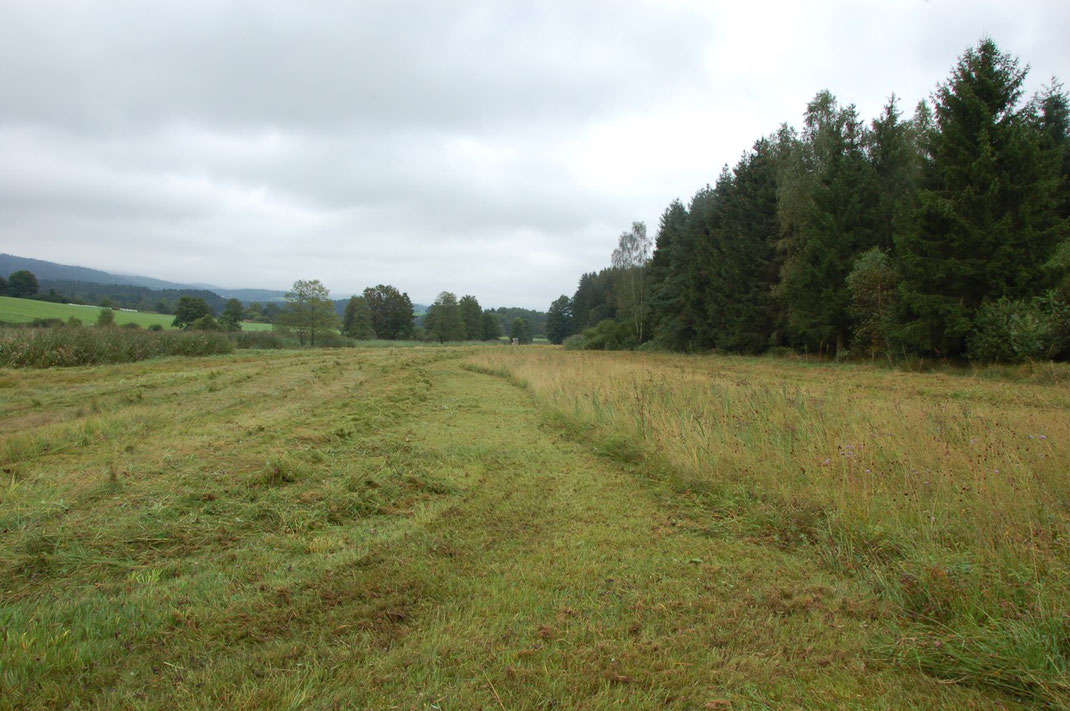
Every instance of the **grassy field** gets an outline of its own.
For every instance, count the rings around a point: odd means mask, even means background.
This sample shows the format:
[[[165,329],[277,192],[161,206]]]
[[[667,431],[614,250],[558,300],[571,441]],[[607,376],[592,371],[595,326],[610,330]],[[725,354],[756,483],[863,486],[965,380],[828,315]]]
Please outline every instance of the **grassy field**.
[[[0,297],[0,323],[28,323],[38,319],[60,319],[66,321],[73,316],[87,325],[94,325],[101,308],[94,306],[63,304],[8,297]],[[172,328],[173,315],[137,312],[115,311],[115,324],[120,325],[134,322],[145,329],[156,323],[167,329]],[[263,331],[272,329],[272,324],[242,322],[242,330]]]
[[[1070,393],[1064,384],[1028,384],[747,360],[571,352],[548,348],[438,348],[262,352],[84,368],[0,371],[0,708],[487,709],[1016,709],[1066,706],[1066,583],[1066,463]],[[966,639],[960,607],[977,605],[977,627],[1011,628],[1055,644],[1032,664]],[[900,492],[917,469],[914,496]],[[989,582],[979,593],[970,574]]]

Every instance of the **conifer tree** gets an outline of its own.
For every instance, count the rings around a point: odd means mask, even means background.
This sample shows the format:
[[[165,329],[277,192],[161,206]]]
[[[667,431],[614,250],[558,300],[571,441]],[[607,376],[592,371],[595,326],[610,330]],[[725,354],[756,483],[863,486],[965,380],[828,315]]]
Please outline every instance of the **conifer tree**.
[[[976,310],[987,300],[1027,298],[1042,293],[1051,281],[1044,269],[1063,231],[1056,210],[1057,169],[1049,153],[1045,154],[1029,107],[1019,108],[1026,71],[1018,66],[1017,59],[1000,51],[992,40],[986,38],[960,58],[950,77],[936,92],[935,118],[937,130],[930,135],[930,155],[925,168],[913,229],[897,239],[896,248],[904,278],[902,293],[907,311],[901,337],[920,351],[951,357],[963,354]]]
[[[743,156],[733,171],[722,207],[722,220],[718,229],[720,261],[711,276],[720,302],[711,302],[710,307],[718,309],[716,347],[730,351],[754,353],[764,351],[769,345],[778,321],[777,306],[773,296],[773,290],[778,280],[780,261],[776,248],[778,240],[776,163],[773,147],[767,139],[757,141],[751,152]]]
[[[679,200],[674,200],[661,216],[655,242],[655,248],[650,262],[647,286],[648,293],[646,300],[649,306],[650,326],[656,340],[666,345],[673,344],[676,319],[676,310],[680,296],[680,274],[682,267],[682,253],[686,247],[684,234],[688,217],[687,210]]]
[[[721,220],[721,206],[730,178],[726,168],[714,189],[707,186],[696,193],[688,207],[688,216],[678,252],[678,264],[675,269],[677,279],[674,317],[667,334],[667,345],[677,350],[686,350],[712,348],[716,339],[715,325],[710,323],[708,301],[711,289],[711,268],[721,257],[714,237]]]
[[[808,105],[802,138],[795,145],[785,166],[782,196],[779,207],[786,252],[778,294],[785,306],[786,324],[796,347],[827,353],[837,353],[846,345],[850,332],[850,296],[845,279],[857,254],[874,245],[875,185],[864,151],[865,133],[854,106],[840,108],[831,93],[823,91]]]
[[[562,295],[549,306],[546,324],[546,335],[551,344],[560,344],[572,333],[572,311],[571,300],[566,295]]]

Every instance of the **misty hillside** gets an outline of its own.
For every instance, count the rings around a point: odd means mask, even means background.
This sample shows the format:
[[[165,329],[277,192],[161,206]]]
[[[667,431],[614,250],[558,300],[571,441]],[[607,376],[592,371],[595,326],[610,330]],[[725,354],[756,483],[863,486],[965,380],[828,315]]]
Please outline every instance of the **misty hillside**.
[[[79,282],[92,284],[125,285],[140,287],[161,291],[173,290],[178,291],[211,291],[224,299],[237,298],[244,302],[262,302],[282,300],[286,296],[284,291],[261,289],[227,289],[207,284],[178,283],[139,275],[122,275],[85,267],[60,264],[49,261],[6,254],[0,254],[0,275],[6,275],[19,270],[30,270],[41,282]]]

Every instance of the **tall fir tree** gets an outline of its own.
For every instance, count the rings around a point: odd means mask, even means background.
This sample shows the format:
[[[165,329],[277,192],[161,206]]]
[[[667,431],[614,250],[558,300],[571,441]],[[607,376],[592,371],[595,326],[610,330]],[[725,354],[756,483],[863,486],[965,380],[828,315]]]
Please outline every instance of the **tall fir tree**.
[[[948,81],[936,90],[935,129],[929,137],[930,154],[926,164],[912,231],[898,237],[895,247],[903,275],[902,296],[906,310],[901,335],[905,342],[921,352],[954,358],[963,354],[976,310],[987,300],[1028,298],[1043,292],[1052,282],[1046,267],[1064,230],[1057,213],[1057,169],[1051,152],[1045,152],[1030,107],[1019,108],[1026,71],[1015,58],[1000,51],[993,40],[986,38],[960,58]]]
[[[680,200],[676,199],[666,208],[661,217],[648,270],[646,301],[648,305],[652,331],[656,334],[659,330],[659,321],[668,315],[672,294],[671,286],[673,273],[674,252],[681,247],[681,233],[686,223],[687,212]]]
[[[923,116],[917,120],[902,121],[897,99],[894,93],[885,105],[880,116],[872,121],[870,130],[866,137],[866,150],[872,169],[875,195],[873,225],[873,245],[886,253],[893,251],[895,236],[911,230],[916,197],[924,159],[918,135],[925,130],[927,119]]]
[[[572,332],[572,309],[571,300],[567,295],[562,295],[551,304],[548,311],[546,326],[546,338],[553,344],[561,344]]]
[[[664,345],[673,345],[676,320],[676,310],[680,296],[680,269],[682,264],[681,253],[686,249],[685,236],[688,214],[682,203],[677,198],[662,213],[648,272],[646,301],[649,308],[650,328],[654,339]]]
[[[717,327],[715,343],[717,348],[738,352],[756,353],[764,351],[772,342],[778,321],[777,304],[773,297],[773,290],[778,280],[780,261],[776,248],[779,237],[777,214],[777,172],[775,152],[769,140],[761,138],[733,169],[730,186],[725,190],[721,223],[718,227],[720,262],[714,265],[712,282],[720,299],[710,303],[712,321]]]
[[[846,278],[858,254],[874,245],[876,238],[874,226],[876,191],[871,166],[864,153],[865,131],[853,105],[842,109],[828,91],[822,91],[808,105],[802,139],[796,142],[782,173],[783,185],[779,209],[785,255],[782,276],[777,292],[784,306],[789,337],[795,347],[826,353],[839,353],[846,345],[850,335],[850,297]]]

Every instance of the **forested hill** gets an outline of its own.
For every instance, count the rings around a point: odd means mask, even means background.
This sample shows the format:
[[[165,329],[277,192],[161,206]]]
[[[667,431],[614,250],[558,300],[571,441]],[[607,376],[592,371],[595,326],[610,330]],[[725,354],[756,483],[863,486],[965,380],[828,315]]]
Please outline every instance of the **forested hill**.
[[[112,288],[116,286],[135,287],[156,292],[146,298],[169,300],[173,293],[196,295],[205,299],[204,294],[212,294],[224,301],[230,298],[237,298],[246,303],[256,301],[260,302],[281,301],[285,296],[285,291],[260,289],[227,289],[204,284],[179,283],[138,275],[115,274],[95,269],[0,253],[0,276],[23,270],[30,271],[36,276],[44,289],[53,288],[72,299],[87,300],[77,295],[95,292],[116,301],[128,302],[133,291],[124,291]],[[109,289],[101,289],[99,285],[108,285]],[[77,283],[78,287],[70,288],[71,283]],[[139,292],[143,296],[148,292]],[[59,283],[67,288],[60,288]]]
[[[127,284],[110,284],[41,278],[39,282],[42,294],[52,290],[67,300],[75,303],[98,304],[110,302],[119,307],[163,313],[169,313],[181,297],[188,296],[202,299],[216,313],[222,312],[227,299],[215,292],[203,289],[153,289],[143,286]]]
[[[0,254],[0,274],[6,275],[21,270],[31,271],[39,280],[66,281],[99,284],[135,284],[134,278],[110,273],[99,270],[77,266],[60,264],[44,260],[16,256],[8,254]],[[169,287],[182,287],[177,284],[168,284]]]

